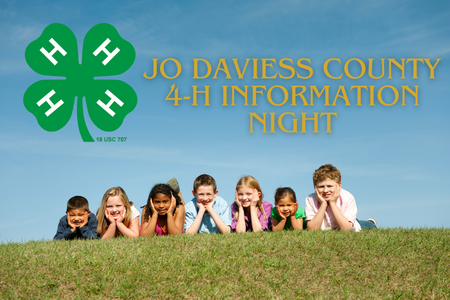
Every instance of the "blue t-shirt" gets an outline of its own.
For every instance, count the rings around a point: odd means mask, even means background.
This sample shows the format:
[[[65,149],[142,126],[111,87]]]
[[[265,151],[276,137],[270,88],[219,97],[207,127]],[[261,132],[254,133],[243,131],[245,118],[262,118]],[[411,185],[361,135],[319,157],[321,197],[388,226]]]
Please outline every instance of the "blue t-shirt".
[[[214,199],[213,209],[224,223],[229,226],[231,226],[231,219],[229,206],[225,200],[219,196],[216,196]],[[194,197],[191,201],[187,203],[185,207],[186,214],[184,227],[186,231],[193,223],[198,214],[199,209],[196,203],[196,198]],[[209,213],[205,211],[199,229],[198,233],[220,233],[220,232],[212,217]]]

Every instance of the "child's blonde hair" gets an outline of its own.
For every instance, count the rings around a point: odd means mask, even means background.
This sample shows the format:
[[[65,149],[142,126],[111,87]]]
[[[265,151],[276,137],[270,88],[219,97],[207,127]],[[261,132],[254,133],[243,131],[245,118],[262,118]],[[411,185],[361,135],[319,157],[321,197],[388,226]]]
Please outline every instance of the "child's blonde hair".
[[[257,180],[253,177],[248,175],[241,178],[239,180],[236,185],[236,190],[239,188],[243,187],[247,187],[252,189],[256,189],[257,191],[261,193],[260,198],[257,204],[257,208],[263,215],[266,221],[267,217],[263,208],[262,202],[263,196],[260,186]],[[235,219],[238,220],[238,211],[237,211],[234,216]]]
[[[124,190],[120,187],[114,187],[107,190],[104,195],[100,206],[97,212],[97,219],[98,223],[97,230],[97,234],[101,234],[104,229],[108,228],[110,222],[107,219],[105,215],[106,206],[107,200],[108,202],[109,197],[119,196],[122,200],[126,209],[126,214],[123,223],[127,228],[131,222],[132,213],[131,208],[132,202],[130,202]]]

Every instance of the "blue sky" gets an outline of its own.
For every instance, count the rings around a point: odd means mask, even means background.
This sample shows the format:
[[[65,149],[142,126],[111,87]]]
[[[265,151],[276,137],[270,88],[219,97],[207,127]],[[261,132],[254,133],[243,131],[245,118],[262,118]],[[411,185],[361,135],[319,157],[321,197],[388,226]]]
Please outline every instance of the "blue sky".
[[[144,206],[151,186],[177,176],[185,199],[191,199],[192,181],[205,172],[217,180],[219,193],[230,205],[233,201],[235,184],[242,175],[253,175],[260,183],[266,200],[272,202],[275,188],[288,185],[294,189],[302,207],[306,196],[313,191],[312,174],[322,164],[331,163],[341,170],[343,187],[356,197],[359,219],[375,218],[382,227],[450,227],[450,198],[445,191],[449,178],[449,112],[450,5],[448,1],[304,1],[139,1],[125,4],[121,1],[82,1],[70,3],[55,1],[0,1],[0,170],[2,217],[0,221],[0,238],[2,242],[50,239],[54,236],[59,218],[64,214],[67,200],[74,195],[84,195],[94,213],[98,208],[103,194],[109,187],[122,186],[136,206]],[[28,87],[36,81],[50,78],[35,73],[26,63],[24,53],[28,44],[37,39],[45,28],[52,23],[63,23],[76,34],[80,54],[84,37],[90,28],[99,23],[110,23],[136,49],[136,61],[127,72],[114,78],[127,82],[137,93],[139,103],[115,132],[103,132],[92,123],[85,108],[87,126],[93,137],[128,137],[125,143],[82,143],[75,112],[65,127],[55,132],[47,132],[39,126],[34,116],[24,108],[23,96]],[[239,95],[235,106],[222,106],[222,85],[246,85],[285,86],[289,91],[292,84],[308,86],[330,86],[330,97],[332,102],[339,85],[345,86],[351,106],[345,106],[341,99],[336,106],[323,106],[323,100],[315,98],[314,106],[286,105],[276,107],[268,103],[266,94],[259,97],[258,106],[245,106]],[[316,134],[308,124],[308,133],[262,133],[262,125],[255,124],[253,133],[249,133],[249,112],[261,114],[292,112],[301,122],[301,113],[336,112],[339,118],[332,120],[332,133],[327,133],[322,119]],[[232,61],[235,57],[242,65],[246,58],[273,58],[277,62],[270,74],[285,72],[278,64],[281,58],[309,58],[314,72],[310,79],[252,79],[252,59],[244,79],[238,79]],[[393,106],[368,106],[368,96],[363,91],[362,106],[356,106],[356,91],[349,88],[353,85],[374,85],[376,93],[381,86],[392,85],[401,91],[401,85],[419,85],[419,106],[412,106],[414,101],[407,97],[407,106],[401,106],[401,99]],[[330,79],[324,75],[322,65],[328,58],[339,58],[341,62],[329,66],[334,75],[341,73],[347,60],[359,57],[367,66],[369,57],[374,59],[376,73],[381,71],[381,58],[385,58],[386,75],[381,79],[372,79],[366,74],[359,79]],[[412,63],[406,65],[404,80],[398,70],[393,70],[392,79],[387,78],[387,58],[429,58],[432,63],[441,58],[435,70],[435,79],[429,79],[429,69],[421,62],[418,66],[418,79],[412,79]],[[193,58],[203,58],[210,62],[214,73],[220,58],[226,59],[232,79],[226,79],[222,72],[217,79],[193,79]],[[178,85],[181,96],[192,96],[192,85],[210,86],[210,106],[203,106],[203,97],[199,96],[199,106],[191,106],[193,100],[183,100],[178,107],[165,100],[172,84]],[[150,80],[143,77],[144,72],[151,73],[153,57],[160,62],[167,58],[177,59],[183,68],[177,79],[167,79],[159,75]],[[352,63],[351,71],[357,73],[359,68]],[[286,119],[286,129],[293,125]],[[385,98],[393,97],[387,90]]]

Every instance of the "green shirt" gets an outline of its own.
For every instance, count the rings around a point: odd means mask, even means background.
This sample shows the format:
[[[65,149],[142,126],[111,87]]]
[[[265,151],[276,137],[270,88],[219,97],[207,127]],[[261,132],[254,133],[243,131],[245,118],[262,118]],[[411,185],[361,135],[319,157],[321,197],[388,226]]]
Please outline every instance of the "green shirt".
[[[275,220],[281,221],[281,218],[278,213],[276,205],[272,208],[271,214],[271,218]],[[301,219],[306,217],[304,212],[302,208],[299,206],[295,214],[295,218],[297,219]],[[292,227],[290,218],[291,217],[287,218],[284,228],[284,230],[292,230]]]

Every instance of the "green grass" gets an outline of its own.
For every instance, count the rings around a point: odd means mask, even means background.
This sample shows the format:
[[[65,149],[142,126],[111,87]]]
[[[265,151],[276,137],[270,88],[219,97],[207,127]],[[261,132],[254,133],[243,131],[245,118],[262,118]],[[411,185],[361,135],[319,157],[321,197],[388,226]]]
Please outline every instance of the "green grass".
[[[60,241],[42,241],[23,243],[0,244],[0,299],[17,298],[118,299],[241,298],[248,298],[377,299],[383,298],[390,299],[446,299],[450,297],[450,229],[380,229],[363,231],[359,233],[332,231],[269,232],[223,235],[204,235],[127,239]]]

